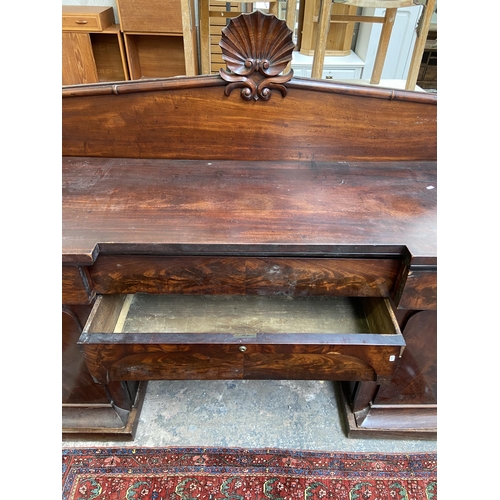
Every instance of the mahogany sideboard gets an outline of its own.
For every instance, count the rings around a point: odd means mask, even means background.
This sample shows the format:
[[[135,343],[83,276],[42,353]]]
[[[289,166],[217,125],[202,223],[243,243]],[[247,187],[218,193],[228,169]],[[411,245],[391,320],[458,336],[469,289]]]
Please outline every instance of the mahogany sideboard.
[[[220,42],[227,67],[214,75],[68,86],[62,89],[62,133],[63,417],[64,436],[133,440],[148,379],[312,379],[338,381],[342,391],[348,436],[435,438],[437,428],[436,344],[437,284],[436,211],[436,95],[300,78],[284,72],[293,51],[290,31],[282,21],[258,11],[232,19]]]

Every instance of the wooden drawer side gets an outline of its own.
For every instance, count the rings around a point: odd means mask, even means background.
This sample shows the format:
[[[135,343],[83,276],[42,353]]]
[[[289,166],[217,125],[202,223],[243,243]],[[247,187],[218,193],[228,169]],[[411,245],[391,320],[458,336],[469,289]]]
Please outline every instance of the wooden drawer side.
[[[135,31],[139,32],[160,33],[183,33],[181,0],[117,0],[121,27],[122,32],[131,32]]]

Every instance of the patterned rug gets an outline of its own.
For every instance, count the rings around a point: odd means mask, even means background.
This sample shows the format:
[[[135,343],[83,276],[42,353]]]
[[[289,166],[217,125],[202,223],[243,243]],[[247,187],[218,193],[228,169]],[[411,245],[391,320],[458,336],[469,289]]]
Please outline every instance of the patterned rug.
[[[211,448],[96,448],[62,449],[63,500],[133,500],[199,500],[261,500],[315,499],[359,500],[437,500],[437,455],[433,453],[398,454],[323,452]]]

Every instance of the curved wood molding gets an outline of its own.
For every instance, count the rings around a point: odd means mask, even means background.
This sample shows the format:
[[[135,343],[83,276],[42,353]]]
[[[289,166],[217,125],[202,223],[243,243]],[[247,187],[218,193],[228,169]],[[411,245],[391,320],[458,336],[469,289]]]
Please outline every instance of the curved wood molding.
[[[242,14],[232,19],[222,31],[222,37],[219,44],[222,50],[222,58],[226,62],[228,70],[220,69],[220,75],[225,81],[229,82],[224,91],[227,96],[236,88],[242,88],[241,97],[246,100],[270,99],[272,89],[279,90],[284,97],[287,93],[287,89],[283,84],[289,81],[293,75],[293,70],[286,74],[280,75],[292,59],[292,54],[294,47],[291,30],[287,27],[286,22],[278,19],[274,16],[265,14],[258,10],[248,14]]]

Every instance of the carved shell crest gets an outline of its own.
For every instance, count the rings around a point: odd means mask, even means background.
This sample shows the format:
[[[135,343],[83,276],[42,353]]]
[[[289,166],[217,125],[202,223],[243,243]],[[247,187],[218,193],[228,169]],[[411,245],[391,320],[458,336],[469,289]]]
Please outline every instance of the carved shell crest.
[[[282,84],[290,80],[293,75],[293,70],[285,75],[278,76],[287,66],[292,59],[294,44],[292,38],[292,32],[287,26],[285,21],[280,20],[273,15],[267,15],[258,10],[248,14],[242,14],[232,19],[222,31],[222,36],[219,44],[222,51],[222,56],[230,72],[221,69],[220,74],[223,79],[230,82],[225,92],[228,96],[234,87],[243,87],[242,97],[247,100],[261,98],[265,100],[269,99],[273,87],[286,96],[286,89]]]

